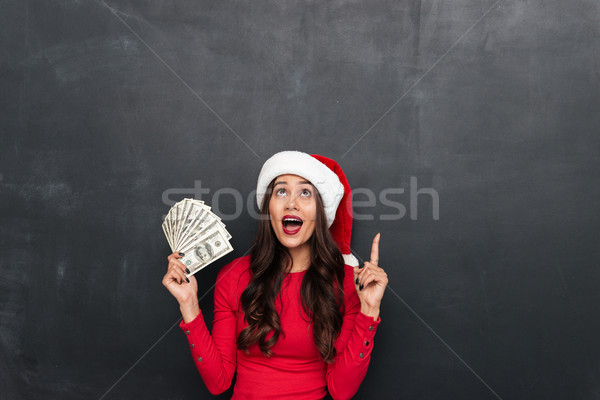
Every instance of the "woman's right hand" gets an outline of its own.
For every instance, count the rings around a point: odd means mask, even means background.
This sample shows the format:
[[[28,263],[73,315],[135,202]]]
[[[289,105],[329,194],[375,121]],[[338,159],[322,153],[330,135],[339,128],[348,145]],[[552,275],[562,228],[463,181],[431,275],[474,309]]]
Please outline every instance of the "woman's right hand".
[[[184,256],[182,253],[175,252],[167,257],[169,262],[167,272],[162,281],[163,284],[176,299],[179,303],[182,314],[186,323],[194,319],[200,312],[198,304],[197,287],[197,281],[193,275],[186,279],[186,266],[178,259]]]

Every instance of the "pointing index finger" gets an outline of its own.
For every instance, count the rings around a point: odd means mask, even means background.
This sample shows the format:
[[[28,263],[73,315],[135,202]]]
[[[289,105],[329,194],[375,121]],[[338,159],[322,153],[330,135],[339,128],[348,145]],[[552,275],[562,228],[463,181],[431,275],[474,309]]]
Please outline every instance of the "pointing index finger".
[[[375,265],[378,265],[379,257],[379,247],[380,233],[378,233],[373,240],[371,252],[370,257],[370,262]]]

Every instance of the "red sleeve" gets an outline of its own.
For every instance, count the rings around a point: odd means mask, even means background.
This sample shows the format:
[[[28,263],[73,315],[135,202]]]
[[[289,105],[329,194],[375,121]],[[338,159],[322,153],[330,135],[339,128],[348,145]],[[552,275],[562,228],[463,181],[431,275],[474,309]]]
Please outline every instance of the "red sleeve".
[[[214,299],[214,316],[212,336],[207,329],[202,312],[193,320],[188,323],[181,322],[180,326],[186,335],[189,343],[194,362],[208,390],[214,395],[222,393],[230,387],[236,367],[236,355],[237,351],[236,338],[236,306],[235,302],[236,286],[235,272],[230,274],[236,260],[219,271],[215,288]]]
[[[334,399],[350,399],[355,395],[366,374],[370,360],[373,346],[373,339],[381,319],[380,317],[376,320],[360,312],[360,301],[356,292],[353,280],[353,273],[347,274],[344,284],[345,299],[344,299],[345,311],[342,328],[335,344],[337,354],[333,363],[327,365],[327,384],[329,392]]]

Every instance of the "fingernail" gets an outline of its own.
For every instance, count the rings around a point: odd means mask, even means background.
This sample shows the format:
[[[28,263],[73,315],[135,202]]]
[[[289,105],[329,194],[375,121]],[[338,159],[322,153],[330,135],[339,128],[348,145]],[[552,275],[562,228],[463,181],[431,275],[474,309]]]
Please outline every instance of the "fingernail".
[[[179,251],[179,256],[183,257],[185,254],[180,252]]]
[[[359,278],[356,278],[355,283],[356,284],[358,285],[359,281]]]
[[[185,270],[186,274],[190,274],[190,271],[187,267]]]
[[[361,284],[359,287],[359,290],[362,291],[362,290],[364,287],[365,286]]]
[[[187,277],[185,278],[188,283],[190,282],[189,278]]]

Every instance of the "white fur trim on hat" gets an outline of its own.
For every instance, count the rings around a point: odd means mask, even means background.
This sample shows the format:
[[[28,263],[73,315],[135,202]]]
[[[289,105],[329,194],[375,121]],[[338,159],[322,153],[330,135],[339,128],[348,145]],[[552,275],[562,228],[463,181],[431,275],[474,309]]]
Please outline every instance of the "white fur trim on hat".
[[[257,185],[257,203],[260,208],[269,183],[278,176],[286,174],[291,174],[300,176],[311,182],[317,189],[322,199],[329,227],[333,224],[335,217],[337,208],[344,194],[344,188],[337,175],[328,167],[307,153],[296,151],[283,151],[273,155],[264,164],[259,175]]]
[[[359,264],[358,260],[356,258],[353,254],[343,254],[344,263],[347,265],[354,267],[358,266]]]

